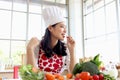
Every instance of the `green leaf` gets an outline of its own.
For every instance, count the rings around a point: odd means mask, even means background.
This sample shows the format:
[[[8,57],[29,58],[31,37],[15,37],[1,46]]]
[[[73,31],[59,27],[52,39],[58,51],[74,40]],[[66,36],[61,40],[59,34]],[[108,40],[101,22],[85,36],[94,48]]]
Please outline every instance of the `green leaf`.
[[[44,73],[41,71],[40,70],[36,73],[32,71],[33,66],[31,65],[24,65],[20,67],[19,72],[22,79],[23,80],[44,80]]]

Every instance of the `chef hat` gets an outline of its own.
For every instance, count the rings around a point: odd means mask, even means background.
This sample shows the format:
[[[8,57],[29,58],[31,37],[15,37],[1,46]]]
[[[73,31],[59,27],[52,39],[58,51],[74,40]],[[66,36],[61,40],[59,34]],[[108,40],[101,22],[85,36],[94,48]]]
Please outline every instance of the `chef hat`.
[[[60,22],[64,22],[65,20],[65,18],[64,18],[62,9],[56,6],[53,6],[43,9],[43,13],[42,11],[43,16],[46,26],[47,27],[51,25],[53,25]]]

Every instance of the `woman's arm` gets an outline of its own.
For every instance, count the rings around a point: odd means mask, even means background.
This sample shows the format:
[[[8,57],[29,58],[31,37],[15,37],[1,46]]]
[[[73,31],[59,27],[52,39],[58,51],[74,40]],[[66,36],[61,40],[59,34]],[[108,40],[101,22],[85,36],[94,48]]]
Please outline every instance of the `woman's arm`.
[[[32,65],[36,68],[37,68],[35,55],[34,51],[37,46],[38,44],[39,46],[39,40],[38,39],[34,37],[34,38],[31,39],[28,44],[26,48],[28,49],[26,49],[27,57],[27,64],[31,64]]]
[[[70,53],[70,68],[69,66],[71,73],[76,63],[76,59],[74,51],[75,47],[75,41],[71,38],[73,37],[68,36],[67,39],[67,43],[68,49]]]
[[[76,63],[76,60],[74,50],[70,51],[70,72],[72,72],[74,67]]]

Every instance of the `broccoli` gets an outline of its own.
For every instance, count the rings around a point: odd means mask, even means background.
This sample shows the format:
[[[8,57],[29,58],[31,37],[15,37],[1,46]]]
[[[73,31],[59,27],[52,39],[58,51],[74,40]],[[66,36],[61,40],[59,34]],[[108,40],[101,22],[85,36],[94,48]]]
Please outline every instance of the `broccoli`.
[[[96,65],[93,63],[89,61],[90,62],[86,62],[81,65],[81,69],[82,71],[86,71],[90,73],[90,75],[99,74],[99,71],[97,65]]]

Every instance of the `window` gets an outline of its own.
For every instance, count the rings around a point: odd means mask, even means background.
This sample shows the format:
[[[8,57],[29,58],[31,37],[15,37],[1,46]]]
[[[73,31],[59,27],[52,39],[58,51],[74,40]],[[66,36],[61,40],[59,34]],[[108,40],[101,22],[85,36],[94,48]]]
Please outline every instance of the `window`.
[[[53,6],[53,5],[62,7],[66,12],[66,0],[0,0],[0,26],[1,24],[0,31],[0,57],[1,55],[0,61],[6,63],[6,66],[10,62],[14,65],[20,65],[22,62],[22,57],[21,55],[26,53],[26,45],[29,40],[33,37],[38,37],[38,39],[41,39],[44,34],[45,28],[43,20],[41,16],[42,14],[42,9],[47,6]],[[67,21],[67,15],[65,12],[66,16],[65,15]]]
[[[83,10],[84,26],[84,38],[85,46],[84,44],[85,52],[85,56],[91,56],[91,55],[93,56],[99,53],[101,54],[101,57],[104,62],[112,61],[115,62],[119,62],[119,55],[120,51],[119,53],[120,44],[119,44],[120,42],[119,37],[120,39],[119,32],[120,34],[119,29],[119,25],[118,25],[119,23],[118,16],[120,16],[120,15],[117,15],[118,13],[117,3],[115,2],[118,0],[84,0],[83,5]]]

